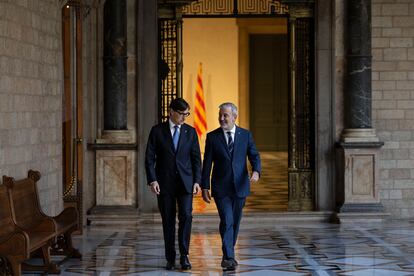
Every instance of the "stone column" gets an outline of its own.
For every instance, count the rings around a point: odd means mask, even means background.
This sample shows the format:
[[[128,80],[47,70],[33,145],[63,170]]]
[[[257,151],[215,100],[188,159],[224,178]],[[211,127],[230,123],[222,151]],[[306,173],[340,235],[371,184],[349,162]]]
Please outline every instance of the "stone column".
[[[136,136],[133,129],[128,130],[127,125],[127,14],[127,0],[106,0],[104,6],[103,31],[103,84],[103,99],[104,103],[103,114],[103,129],[95,143],[89,145],[89,149],[96,150],[96,205],[91,212],[96,215],[104,213],[108,210],[118,212],[122,210],[121,206],[130,208],[126,210],[136,210],[137,201],[136,186]],[[103,207],[112,206],[114,210]]]
[[[372,126],[371,111],[371,66],[372,62],[371,51],[371,0],[347,0],[347,24],[348,28],[346,36],[347,46],[347,66],[345,94],[345,128],[343,132],[341,141],[338,145],[338,174],[341,181],[337,190],[337,200],[338,208],[337,217],[341,222],[359,220],[381,220],[385,216],[378,192],[378,152],[383,143],[379,141]]]
[[[371,46],[371,0],[347,0],[347,24],[348,28],[347,33],[347,84],[345,96],[345,129],[343,135],[343,142],[377,142],[379,141],[372,126],[371,117],[371,69],[372,65]]]
[[[106,0],[104,8],[104,70],[104,130],[127,130],[127,67],[126,63],[127,55],[127,43],[126,29],[127,25],[126,18],[126,0]]]

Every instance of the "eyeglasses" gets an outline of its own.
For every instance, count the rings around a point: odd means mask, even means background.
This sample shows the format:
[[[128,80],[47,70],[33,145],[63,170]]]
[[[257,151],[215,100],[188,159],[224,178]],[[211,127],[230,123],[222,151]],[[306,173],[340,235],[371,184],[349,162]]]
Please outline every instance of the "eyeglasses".
[[[187,117],[190,115],[190,112],[182,112],[174,110],[175,112],[182,116]]]

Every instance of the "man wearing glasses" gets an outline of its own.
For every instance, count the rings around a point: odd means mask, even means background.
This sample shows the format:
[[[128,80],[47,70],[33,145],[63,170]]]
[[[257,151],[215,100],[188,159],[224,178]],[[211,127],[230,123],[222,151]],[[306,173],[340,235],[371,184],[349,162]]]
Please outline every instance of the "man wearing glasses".
[[[148,185],[150,186],[151,191],[157,195],[158,205],[162,220],[165,249],[165,254],[167,262],[166,270],[175,270],[175,260],[176,256],[175,241],[176,204],[178,206],[178,218],[179,222],[178,231],[178,240],[180,256],[180,263],[183,270],[191,269],[191,264],[188,257],[192,220],[192,204],[193,194],[199,193],[201,189],[199,184],[201,180],[201,161],[199,144],[197,135],[194,128],[184,123],[185,118],[189,116],[189,105],[183,98],[176,98],[170,103],[169,120],[152,127],[148,140],[146,151],[145,164]]]

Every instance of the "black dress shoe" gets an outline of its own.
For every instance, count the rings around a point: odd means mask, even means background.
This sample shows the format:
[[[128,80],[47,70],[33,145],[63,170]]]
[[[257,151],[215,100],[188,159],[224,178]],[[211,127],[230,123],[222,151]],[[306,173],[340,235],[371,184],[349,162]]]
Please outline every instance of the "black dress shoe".
[[[236,266],[237,266],[237,262],[234,259],[230,258],[228,259],[222,259],[221,265],[224,271],[231,271],[235,270]]]
[[[184,270],[188,270],[192,268],[191,264],[187,255],[182,255],[180,258],[181,269],[182,268]]]
[[[176,263],[167,261],[166,268],[166,270],[174,270],[175,268],[175,264]]]

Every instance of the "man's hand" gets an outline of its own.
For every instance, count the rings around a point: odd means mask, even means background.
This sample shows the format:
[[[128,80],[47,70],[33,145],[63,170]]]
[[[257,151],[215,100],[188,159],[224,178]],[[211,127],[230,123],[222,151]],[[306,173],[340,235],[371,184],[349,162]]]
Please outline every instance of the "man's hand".
[[[159,185],[157,181],[154,181],[150,183],[151,189],[152,192],[158,195],[160,194],[160,189]]]
[[[259,173],[255,171],[252,173],[251,179],[250,177],[250,182],[257,182],[259,179]]]
[[[202,192],[202,196],[203,200],[207,203],[210,203],[211,201],[211,197],[208,189],[203,189]]]
[[[201,191],[201,188],[199,184],[198,183],[194,183],[193,188],[193,194],[196,195]]]

